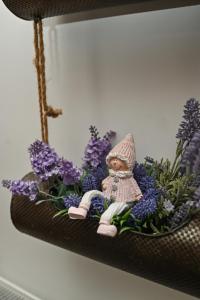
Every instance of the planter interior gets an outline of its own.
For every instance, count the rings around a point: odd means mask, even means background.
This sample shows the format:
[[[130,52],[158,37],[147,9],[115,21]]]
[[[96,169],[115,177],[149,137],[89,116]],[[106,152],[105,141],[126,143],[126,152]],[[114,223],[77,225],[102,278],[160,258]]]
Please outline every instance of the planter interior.
[[[103,17],[124,14],[156,10],[164,9],[187,6],[193,5],[200,4],[200,0],[108,0],[104,1],[100,0],[84,0],[86,1],[78,0],[23,0],[3,0],[3,1],[10,11],[17,16],[26,20],[32,20],[36,18],[44,18],[68,14],[72,14],[86,12],[82,18],[85,19]]]

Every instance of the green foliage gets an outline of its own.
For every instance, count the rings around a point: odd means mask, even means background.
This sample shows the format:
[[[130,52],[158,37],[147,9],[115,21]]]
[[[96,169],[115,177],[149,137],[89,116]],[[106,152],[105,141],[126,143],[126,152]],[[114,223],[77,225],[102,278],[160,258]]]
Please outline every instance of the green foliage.
[[[114,216],[111,223],[118,227],[120,234],[127,232],[136,232],[155,235],[162,234],[171,230],[169,223],[169,220],[181,205],[192,199],[195,189],[196,188],[192,186],[195,179],[193,174],[181,174],[180,163],[182,153],[184,150],[183,145],[180,141],[177,145],[176,156],[172,164],[168,159],[164,160],[163,158],[159,161],[147,158],[143,164],[147,174],[155,179],[156,188],[160,191],[157,203],[157,208],[156,213],[150,215],[143,220],[138,219],[133,215],[131,206],[124,212],[117,216]],[[68,216],[68,209],[65,208],[64,202],[64,198],[71,194],[76,194],[82,197],[84,194],[81,187],[83,178],[89,174],[85,170],[82,175],[79,183],[72,186],[67,186],[62,183],[64,182],[57,181],[55,185],[51,185],[50,193],[40,192],[40,200],[36,203],[39,204],[45,202],[52,202],[59,212],[53,217]],[[171,212],[164,208],[164,202],[169,199],[174,208]],[[101,216],[98,212],[91,217],[98,221]],[[104,211],[108,208],[110,202],[106,201],[104,203]],[[133,202],[132,207],[136,204]],[[195,212],[191,210],[191,214]]]
[[[195,175],[188,172],[183,173],[180,167],[181,158],[185,150],[185,143],[180,139],[177,145],[174,161],[172,162],[168,159],[163,159],[157,161],[149,157],[145,158],[144,164],[142,164],[146,172],[146,175],[152,177],[155,181],[155,188],[158,192],[156,211],[148,215],[143,219],[139,219],[134,216],[133,211],[134,205],[137,205],[137,201],[132,203],[127,210],[117,216],[114,216],[111,223],[118,227],[120,234],[127,232],[137,232],[147,234],[159,235],[168,232],[173,229],[171,228],[170,221],[179,210],[181,206],[191,200],[197,187],[194,184],[196,178]],[[50,185],[51,187],[48,193],[40,192],[40,198],[37,204],[45,202],[52,202],[59,212],[53,217],[68,216],[68,210],[64,204],[64,198],[72,194],[82,197],[83,195],[82,184],[85,177],[89,175],[89,169],[87,170],[83,170],[79,183],[72,186],[67,186],[57,179]],[[188,215],[185,220],[193,214],[197,213],[199,210],[190,206],[188,209]],[[94,215],[90,216],[98,221],[102,215],[97,211]],[[110,202],[105,199],[104,204],[104,212],[108,207]],[[167,207],[168,203],[172,207]]]
[[[114,217],[112,223],[118,227],[120,231],[120,234],[126,231],[143,233],[156,235],[165,233],[171,230],[170,224],[170,220],[177,210],[185,203],[193,198],[194,193],[196,189],[193,185],[195,178],[194,174],[189,173],[187,174],[181,174],[180,163],[181,159],[184,149],[184,145],[182,141],[178,141],[177,146],[175,160],[171,163],[168,159],[164,160],[163,157],[159,162],[153,159],[147,157],[143,165],[146,171],[147,175],[153,177],[156,183],[156,187],[159,192],[159,197],[157,203],[157,208],[156,213],[149,216],[144,220],[136,219],[131,210],[131,209],[116,217]],[[165,201],[170,201],[170,202],[174,208],[170,212],[170,210],[165,209],[164,205]],[[196,209],[188,208],[188,220],[191,215],[200,211]]]

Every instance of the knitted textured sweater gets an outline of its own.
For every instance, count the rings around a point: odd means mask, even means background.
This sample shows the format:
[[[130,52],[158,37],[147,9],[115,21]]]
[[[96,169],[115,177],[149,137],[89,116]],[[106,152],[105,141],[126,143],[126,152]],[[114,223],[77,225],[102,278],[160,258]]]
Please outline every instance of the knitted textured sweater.
[[[115,172],[111,170],[110,169],[110,174],[107,178],[103,180],[102,184],[106,187],[104,191],[103,192],[104,197],[113,201],[120,202],[127,202],[131,201],[138,200],[142,197],[142,193],[136,181],[133,177],[132,172],[128,171],[120,172]]]

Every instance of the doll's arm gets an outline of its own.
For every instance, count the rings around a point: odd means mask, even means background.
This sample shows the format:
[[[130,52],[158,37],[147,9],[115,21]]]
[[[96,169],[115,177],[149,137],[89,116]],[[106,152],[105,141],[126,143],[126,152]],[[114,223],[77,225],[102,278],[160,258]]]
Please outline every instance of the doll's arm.
[[[133,178],[131,178],[132,186],[132,190],[134,199],[139,200],[141,200],[139,199],[143,196],[141,191],[135,179]]]
[[[102,182],[102,189],[103,191],[106,190],[109,182],[110,176],[106,177]]]

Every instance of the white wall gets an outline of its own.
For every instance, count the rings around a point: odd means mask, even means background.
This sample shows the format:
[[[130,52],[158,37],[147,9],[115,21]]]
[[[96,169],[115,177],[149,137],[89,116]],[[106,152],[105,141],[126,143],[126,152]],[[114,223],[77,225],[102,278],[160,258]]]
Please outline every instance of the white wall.
[[[47,62],[47,74],[49,103],[63,108],[64,114],[60,119],[50,121],[50,141],[60,154],[80,164],[84,147],[88,139],[88,126],[95,123],[103,134],[108,128],[118,131],[118,140],[127,132],[134,132],[137,148],[138,160],[142,160],[146,154],[159,158],[163,156],[172,158],[176,144],[175,135],[182,113],[182,106],[189,97],[200,97],[200,65],[200,6],[158,12],[153,12],[66,24],[61,24],[63,19],[56,18],[45,22],[45,38]],[[144,300],[165,299],[188,300],[194,298],[85,258],[19,233],[11,224],[9,211],[10,195],[6,190],[1,189],[0,216],[0,275],[47,300],[100,300],[105,299],[126,300],[131,299]],[[1,107],[0,128],[0,178],[19,178],[31,170],[26,149],[32,141],[40,137],[40,132],[35,71],[32,64],[33,48],[32,23],[23,21],[13,16],[0,2],[0,103]]]

